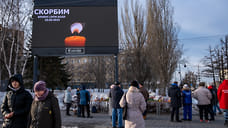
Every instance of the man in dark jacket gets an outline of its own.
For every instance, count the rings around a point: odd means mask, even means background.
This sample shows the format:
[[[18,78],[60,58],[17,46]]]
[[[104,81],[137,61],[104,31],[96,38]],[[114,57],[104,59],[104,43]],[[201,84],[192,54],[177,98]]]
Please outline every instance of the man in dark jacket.
[[[116,128],[116,114],[118,118],[118,127],[120,128],[124,127],[122,125],[122,109],[119,104],[120,101],[124,93],[120,86],[120,82],[115,82],[115,86],[111,89],[111,93],[110,96],[112,100],[112,127],[115,128]]]
[[[171,120],[173,123],[174,117],[174,112],[176,115],[176,122],[181,122],[181,120],[179,120],[179,109],[181,106],[181,91],[179,87],[178,86],[178,82],[174,82],[170,88],[169,88],[168,92],[168,96],[171,97],[171,105],[172,109],[171,116]]]
[[[147,103],[147,101],[149,98],[149,93],[145,87],[143,86],[143,82],[141,82],[143,81],[139,82],[139,90],[142,94],[144,98],[146,103]],[[143,118],[146,119],[147,110],[146,109],[143,113]]]
[[[9,84],[7,88],[7,92],[5,97],[1,106],[1,111],[4,117],[3,128],[24,128],[27,126],[28,118],[27,119],[30,109],[30,108],[32,101],[32,97],[30,93],[24,89],[22,74],[16,74],[9,79]]]

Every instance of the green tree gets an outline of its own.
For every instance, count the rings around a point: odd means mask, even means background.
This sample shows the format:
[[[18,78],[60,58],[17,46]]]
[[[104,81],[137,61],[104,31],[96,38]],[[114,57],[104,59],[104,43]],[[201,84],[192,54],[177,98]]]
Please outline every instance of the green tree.
[[[66,71],[66,64],[63,64],[62,61],[65,58],[61,57],[39,57],[38,60],[38,80],[42,80],[46,82],[47,83],[47,87],[52,89],[56,89],[56,87],[61,88],[66,88],[70,80],[70,76]],[[33,87],[32,82],[33,84],[33,57],[30,57],[28,61],[28,65],[26,68],[26,75],[23,77],[27,80],[26,81],[25,85],[29,87]]]

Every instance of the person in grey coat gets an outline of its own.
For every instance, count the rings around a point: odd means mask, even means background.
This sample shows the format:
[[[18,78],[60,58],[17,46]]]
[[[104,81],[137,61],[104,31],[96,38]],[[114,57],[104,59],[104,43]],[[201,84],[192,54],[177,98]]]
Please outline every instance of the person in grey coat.
[[[199,109],[200,118],[200,122],[203,122],[203,115],[205,119],[205,122],[208,122],[208,112],[209,104],[212,102],[210,101],[212,97],[210,90],[205,87],[205,82],[201,82],[200,81],[199,86],[193,93],[193,97],[198,100],[198,105],[197,105]]]

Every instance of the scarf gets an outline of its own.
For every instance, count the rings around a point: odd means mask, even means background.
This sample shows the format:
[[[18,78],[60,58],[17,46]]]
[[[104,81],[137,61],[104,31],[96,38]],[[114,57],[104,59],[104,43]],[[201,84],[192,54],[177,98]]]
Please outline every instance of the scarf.
[[[16,92],[17,91],[21,88],[22,87],[20,87],[16,89],[9,85],[8,87],[12,90]]]
[[[39,97],[36,95],[35,96],[35,101],[41,101],[45,100],[49,92],[49,91],[50,90],[46,89],[43,95]]]

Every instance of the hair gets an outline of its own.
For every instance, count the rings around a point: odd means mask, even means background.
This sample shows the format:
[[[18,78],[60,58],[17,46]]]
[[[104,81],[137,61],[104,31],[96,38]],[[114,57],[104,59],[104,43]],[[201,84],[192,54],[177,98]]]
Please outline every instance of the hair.
[[[135,80],[133,81],[132,81],[130,85],[135,87],[139,88],[138,82]]]
[[[205,86],[205,82],[201,82],[200,81],[199,86]]]
[[[143,86],[144,84],[144,82],[143,81],[139,81],[138,83]]]

